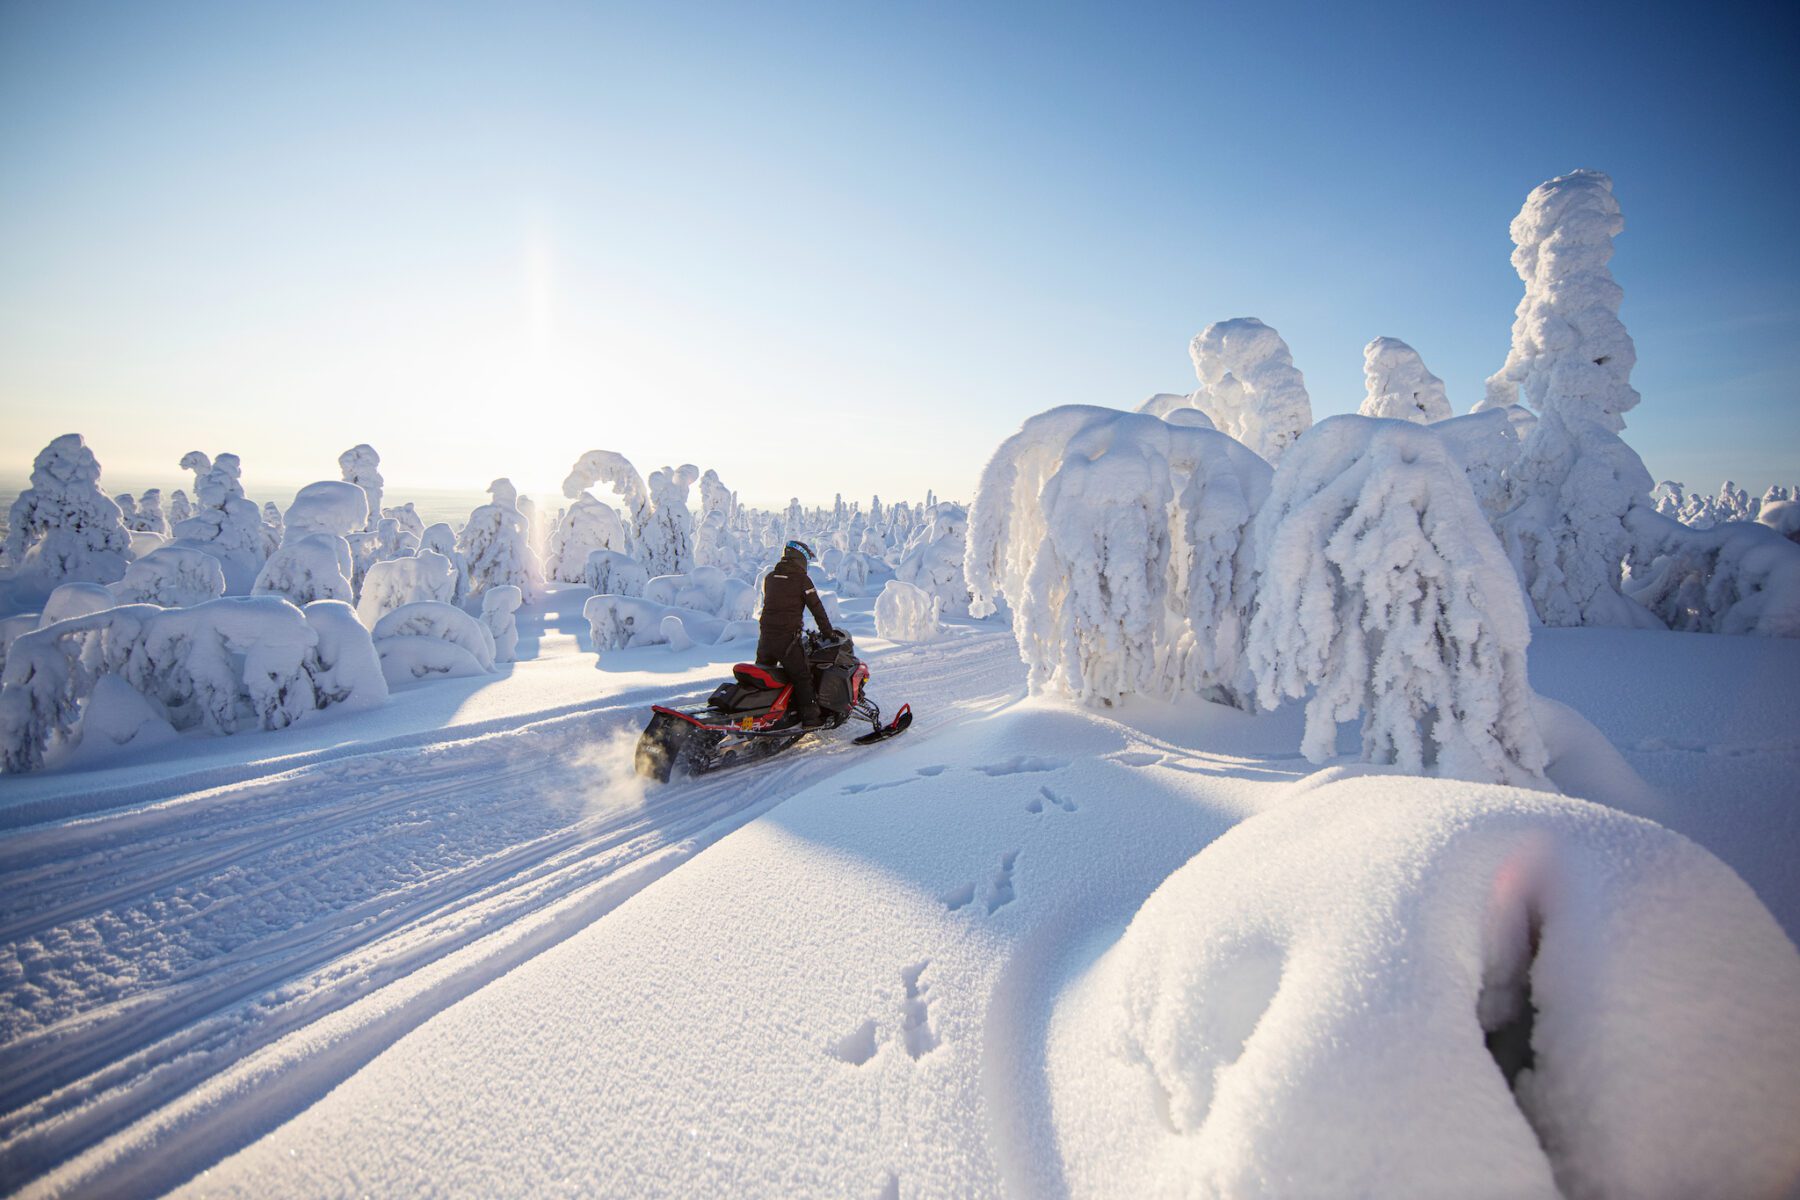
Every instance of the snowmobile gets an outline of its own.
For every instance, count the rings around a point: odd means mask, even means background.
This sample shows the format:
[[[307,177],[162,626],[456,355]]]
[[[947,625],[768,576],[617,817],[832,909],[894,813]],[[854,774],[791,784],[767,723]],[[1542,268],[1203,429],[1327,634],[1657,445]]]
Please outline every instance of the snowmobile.
[[[733,679],[720,684],[703,704],[680,708],[656,705],[636,748],[637,773],[666,783],[673,773],[697,775],[731,765],[767,757],[794,745],[810,732],[801,728],[799,714],[791,710],[792,686],[781,667],[742,663],[733,667]],[[856,655],[852,637],[840,629],[826,635],[810,631],[805,634],[805,649],[825,730],[838,728],[852,719],[869,721],[870,731],[854,739],[856,745],[870,745],[903,733],[912,724],[910,705],[902,705],[892,720],[883,725],[880,708],[863,693],[870,671]]]

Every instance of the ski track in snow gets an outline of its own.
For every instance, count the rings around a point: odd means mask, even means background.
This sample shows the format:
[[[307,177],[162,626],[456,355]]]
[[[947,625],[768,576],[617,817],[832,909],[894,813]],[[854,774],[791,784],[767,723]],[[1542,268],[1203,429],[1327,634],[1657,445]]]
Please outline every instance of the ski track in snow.
[[[425,746],[387,747],[149,803],[17,830],[0,845],[0,978],[10,1002],[0,1010],[0,1186],[10,1191],[53,1169],[56,1189],[146,1195],[174,1185],[299,1111],[430,1016],[598,918],[659,875],[787,797],[879,750],[855,750],[845,737],[783,755],[764,766],[645,790],[630,768],[642,705],[612,702],[476,737],[458,729]],[[1004,631],[881,654],[877,695],[892,705],[909,699],[921,714],[914,736],[1010,701],[1012,694],[969,694],[969,680],[1013,680],[1014,644]],[[1012,898],[1010,861],[983,891],[989,912]]]

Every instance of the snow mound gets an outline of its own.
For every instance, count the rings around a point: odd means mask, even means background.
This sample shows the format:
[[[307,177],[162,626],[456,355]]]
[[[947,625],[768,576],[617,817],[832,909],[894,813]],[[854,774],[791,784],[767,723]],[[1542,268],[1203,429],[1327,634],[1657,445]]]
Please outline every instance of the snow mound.
[[[686,573],[654,576],[647,581],[641,592],[645,599],[665,606],[695,610],[730,621],[748,619],[754,614],[759,600],[757,589],[744,581],[730,577],[721,568],[701,566]]]
[[[757,622],[749,620],[728,620],[700,611],[659,604],[647,598],[605,594],[591,597],[583,604],[583,616],[588,622],[595,650],[601,652],[675,643],[684,637],[689,644],[715,645],[740,640],[754,640],[757,635]],[[676,625],[669,624],[669,617],[676,617]]]
[[[1583,802],[1485,785],[1377,777],[1344,780],[1300,794],[1231,830],[1169,878],[1141,907],[1120,941],[1068,996],[1053,1019],[1048,1047],[1050,1092],[1071,1191],[1109,1194],[1693,1197],[1783,1195],[1800,1173],[1800,1143],[1791,1134],[1800,1103],[1800,956],[1749,888],[1712,854],[1655,824]]]
[[[1302,374],[1295,368],[1287,344],[1275,330],[1256,318],[1237,318],[1211,324],[1191,342],[1190,351],[1200,385],[1190,401],[1204,412],[1214,427],[1240,441],[1271,464],[1312,424],[1311,405]]]
[[[323,599],[354,600],[354,591],[351,579],[355,565],[349,545],[340,534],[318,533],[295,536],[290,525],[290,536],[268,559],[257,574],[251,592],[256,596],[272,595],[282,597],[299,606]]]
[[[941,636],[940,617],[941,602],[920,587],[898,579],[888,581],[878,597],[874,612],[877,636],[899,642],[923,642],[936,640]]]
[[[516,658],[518,635],[516,613],[524,601],[518,587],[503,585],[489,589],[483,594],[480,621],[492,638],[495,646],[495,662],[512,662]]]
[[[360,620],[371,629],[388,613],[413,602],[422,601],[455,602],[457,577],[451,561],[441,554],[428,550],[411,557],[396,558],[371,564],[364,578],[356,610]]]
[[[582,581],[587,588],[598,594],[611,594],[642,597],[651,577],[641,564],[627,555],[613,550],[596,550],[589,553],[585,562]]]
[[[1627,524],[1636,536],[1639,555],[1651,559],[1647,567],[1633,572],[1624,593],[1675,630],[1800,638],[1800,547],[1770,526],[1754,522],[1724,522],[1703,530],[1692,529],[1644,507],[1630,511]]]
[[[116,606],[118,602],[108,587],[92,583],[75,582],[62,584],[53,589],[45,602],[38,621],[38,627],[43,628],[61,621],[103,611]]]
[[[491,673],[494,669],[496,648],[491,633],[476,619],[450,603],[419,601],[404,605],[380,618],[371,632],[374,647],[380,657],[382,673],[391,687],[429,677],[464,677]]]
[[[1761,506],[1756,520],[1792,541],[1800,542],[1800,501],[1790,500],[1778,500]]]
[[[360,530],[369,522],[369,497],[362,487],[350,482],[329,480],[311,483],[300,489],[284,516],[284,538],[291,540],[314,534],[328,534],[343,537]]]

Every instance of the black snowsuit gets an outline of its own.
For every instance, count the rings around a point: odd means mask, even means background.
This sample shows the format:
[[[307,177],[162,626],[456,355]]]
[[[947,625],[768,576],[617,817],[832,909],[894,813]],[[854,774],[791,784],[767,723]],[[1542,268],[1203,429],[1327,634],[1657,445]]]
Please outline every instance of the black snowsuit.
[[[779,665],[793,685],[795,708],[805,722],[815,721],[818,715],[817,699],[801,636],[805,611],[810,610],[820,631],[829,632],[832,628],[822,603],[808,575],[804,558],[789,550],[763,579],[763,603],[756,663],[765,666]]]

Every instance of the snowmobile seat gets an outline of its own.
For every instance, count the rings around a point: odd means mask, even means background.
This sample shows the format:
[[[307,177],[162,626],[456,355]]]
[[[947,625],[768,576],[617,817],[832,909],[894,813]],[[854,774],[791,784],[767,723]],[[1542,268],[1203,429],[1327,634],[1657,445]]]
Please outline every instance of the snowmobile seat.
[[[779,667],[745,663],[740,663],[733,666],[733,676],[737,682],[747,688],[780,688],[786,686],[789,681],[785,672]]]

